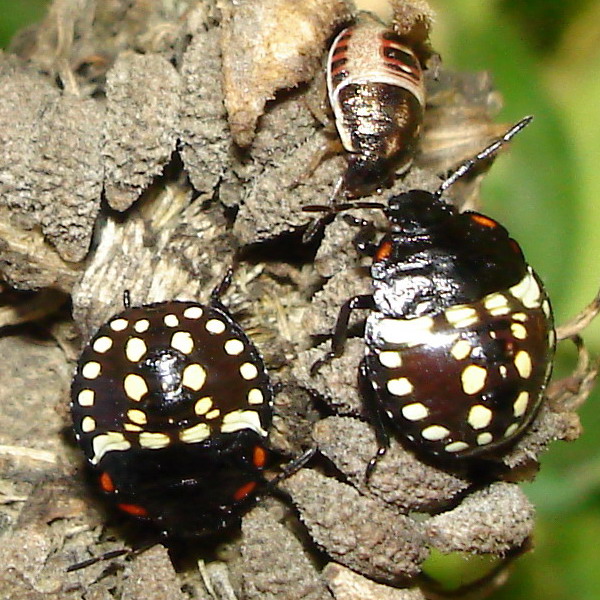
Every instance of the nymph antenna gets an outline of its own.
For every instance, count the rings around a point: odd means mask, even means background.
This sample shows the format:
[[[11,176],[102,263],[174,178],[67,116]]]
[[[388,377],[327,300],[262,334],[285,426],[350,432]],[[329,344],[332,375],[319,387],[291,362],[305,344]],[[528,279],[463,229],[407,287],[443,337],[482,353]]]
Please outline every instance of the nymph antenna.
[[[514,125],[500,138],[495,141],[480,152],[474,157],[467,160],[456,169],[442,182],[435,194],[438,198],[460,178],[470,171],[477,163],[488,158],[498,151],[504,144],[511,140],[511,138],[523,129],[533,120],[533,116],[526,116]]]

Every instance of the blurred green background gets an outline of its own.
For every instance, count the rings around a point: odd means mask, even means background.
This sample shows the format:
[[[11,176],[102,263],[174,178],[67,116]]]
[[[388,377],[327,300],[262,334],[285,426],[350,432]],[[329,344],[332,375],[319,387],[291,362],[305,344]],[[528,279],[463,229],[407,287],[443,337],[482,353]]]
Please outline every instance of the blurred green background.
[[[527,114],[535,115],[535,122],[515,140],[510,151],[496,162],[483,189],[486,211],[504,223],[523,247],[526,255],[546,282],[555,307],[558,323],[573,315],[592,299],[600,283],[600,169],[595,161],[600,159],[600,3],[596,0],[430,0],[438,13],[433,40],[447,67],[464,70],[489,69],[505,99],[505,107],[498,120],[514,121]],[[523,487],[539,510],[535,552],[520,559],[508,584],[492,596],[496,600],[598,600],[600,596],[600,444],[600,394],[595,392],[581,412],[585,433],[575,444],[556,443],[545,457],[538,478]],[[0,0],[0,45],[5,48],[14,30],[40,19],[48,2],[43,0]],[[456,583],[477,561],[465,562],[433,559],[430,569]],[[595,323],[585,336],[591,350],[600,354],[600,323]],[[558,372],[566,372],[575,357],[572,349],[566,346],[559,351]],[[381,0],[359,0],[364,5],[377,5]]]
[[[482,191],[487,211],[504,223],[522,245],[526,255],[547,284],[559,324],[579,311],[595,294],[600,281],[600,171],[595,161],[600,160],[600,3],[596,0],[450,0],[431,0],[438,13],[433,40],[447,67],[468,70],[489,69],[506,102],[499,119],[512,122],[527,114],[535,114],[535,121],[513,144],[509,152],[495,163]],[[508,584],[493,595],[493,599],[576,600],[598,600],[600,596],[600,453],[600,392],[596,390],[580,412],[585,431],[583,437],[574,444],[556,443],[543,459],[541,471],[534,483],[522,486],[539,511],[534,552],[520,559]],[[596,322],[584,336],[594,354],[600,353],[600,322]],[[557,372],[564,372],[574,357],[569,343],[560,349]]]

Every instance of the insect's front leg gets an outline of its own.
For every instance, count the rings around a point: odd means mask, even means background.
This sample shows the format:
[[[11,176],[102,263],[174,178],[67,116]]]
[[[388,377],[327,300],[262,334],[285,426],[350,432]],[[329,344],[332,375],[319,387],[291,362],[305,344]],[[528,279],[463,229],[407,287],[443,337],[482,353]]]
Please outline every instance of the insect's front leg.
[[[361,295],[355,296],[347,300],[342,306],[339,312],[332,338],[331,351],[326,354],[312,365],[311,370],[311,375],[314,376],[323,365],[328,363],[334,358],[340,357],[343,354],[347,338],[349,321],[352,310],[357,309],[365,309],[372,310],[375,308],[373,295]]]
[[[369,421],[375,432],[378,447],[376,453],[370,460],[367,466],[365,477],[368,483],[373,472],[380,458],[384,456],[389,448],[390,444],[390,438],[385,426],[385,420],[386,416],[378,397],[369,377],[367,363],[364,358],[359,365],[359,388],[368,416]]]
[[[377,229],[373,222],[362,219],[347,214],[343,216],[345,222],[352,226],[359,227],[360,229],[353,239],[353,245],[359,254],[365,256],[374,256],[377,249],[378,245],[375,241],[375,237],[377,233]]]

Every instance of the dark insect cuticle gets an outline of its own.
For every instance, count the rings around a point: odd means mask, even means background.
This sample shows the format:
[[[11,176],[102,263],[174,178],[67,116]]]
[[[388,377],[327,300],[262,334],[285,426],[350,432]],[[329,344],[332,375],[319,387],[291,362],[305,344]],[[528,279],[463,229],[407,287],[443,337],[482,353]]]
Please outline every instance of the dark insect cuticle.
[[[256,489],[265,484],[262,473],[267,461],[266,441],[271,422],[272,386],[261,357],[256,348],[240,327],[223,308],[216,293],[209,305],[177,301],[127,308],[101,327],[81,354],[72,387],[72,414],[77,438],[92,468],[98,471],[100,489],[124,513],[152,521],[169,536],[184,537],[208,533],[233,523],[248,506]]]
[[[525,261],[519,247],[502,226],[488,216],[472,212],[460,213],[442,198],[442,194],[457,177],[488,156],[530,122],[528,117],[509,130],[500,143],[495,142],[450,175],[435,194],[418,189],[391,197],[387,206],[366,202],[334,206],[331,210],[346,210],[357,207],[382,209],[388,220],[388,231],[377,245],[367,239],[375,230],[369,223],[353,222],[369,234],[359,233],[357,247],[374,258],[371,268],[373,294],[348,299],[339,314],[332,342],[332,351],[312,366],[313,375],[326,363],[343,353],[349,316],[353,309],[368,309],[365,331],[365,356],[359,367],[360,388],[379,441],[378,453],[369,466],[368,475],[390,444],[385,423],[418,454],[434,460],[454,460],[494,456],[512,444],[527,428],[540,406],[551,370],[556,339],[550,303],[538,277]]]

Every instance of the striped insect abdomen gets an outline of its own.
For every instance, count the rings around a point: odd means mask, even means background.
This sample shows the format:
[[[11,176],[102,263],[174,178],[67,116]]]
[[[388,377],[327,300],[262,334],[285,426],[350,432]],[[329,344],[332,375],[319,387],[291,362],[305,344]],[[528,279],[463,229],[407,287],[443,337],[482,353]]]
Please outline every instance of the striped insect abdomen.
[[[345,178],[345,188],[348,193],[356,196],[368,193],[385,183],[395,171],[404,172],[410,167],[422,123],[425,101],[422,67],[415,53],[399,36],[374,20],[367,20],[342,31],[335,39],[329,54],[327,77],[329,98],[334,114],[337,129],[344,148],[348,153],[348,168]]]

